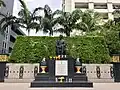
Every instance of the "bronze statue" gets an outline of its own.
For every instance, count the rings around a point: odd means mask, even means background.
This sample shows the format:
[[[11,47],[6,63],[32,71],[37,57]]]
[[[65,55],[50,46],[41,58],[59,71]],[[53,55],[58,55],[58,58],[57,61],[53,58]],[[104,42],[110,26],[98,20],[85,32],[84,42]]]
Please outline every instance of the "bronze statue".
[[[56,56],[61,55],[66,55],[66,45],[64,39],[63,41],[63,36],[61,34],[59,38],[61,39],[57,40],[56,45]]]

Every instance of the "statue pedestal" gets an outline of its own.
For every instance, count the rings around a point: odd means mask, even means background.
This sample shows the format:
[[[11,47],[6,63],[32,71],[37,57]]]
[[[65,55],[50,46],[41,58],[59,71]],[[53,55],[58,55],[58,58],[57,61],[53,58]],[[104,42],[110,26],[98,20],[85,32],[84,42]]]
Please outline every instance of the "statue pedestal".
[[[77,73],[75,70],[74,72],[75,67],[74,62],[75,64],[75,59],[71,57],[65,57],[67,58],[63,58],[59,60],[47,60],[47,62],[48,72],[46,73],[38,73],[36,77],[35,76],[35,80],[31,83],[31,87],[93,87],[93,83],[92,82],[88,82],[87,76],[85,74],[79,73]],[[81,66],[78,67],[78,72],[79,72],[80,72],[80,68]]]

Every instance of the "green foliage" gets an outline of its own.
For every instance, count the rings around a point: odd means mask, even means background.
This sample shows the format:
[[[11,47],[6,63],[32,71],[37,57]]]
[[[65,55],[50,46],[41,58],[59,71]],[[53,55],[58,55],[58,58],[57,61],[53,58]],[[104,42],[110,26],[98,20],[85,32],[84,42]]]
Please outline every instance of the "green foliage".
[[[110,31],[112,32],[107,32],[105,36],[106,42],[108,46],[110,54],[120,54],[120,41],[119,32],[117,31]]]
[[[23,36],[19,36],[16,41],[12,53],[10,57],[10,62],[25,63],[36,63],[41,61],[43,57],[55,56],[55,51],[56,39],[57,41],[58,37],[35,37],[29,36],[27,37]],[[89,37],[86,36],[82,37],[68,37],[64,38],[67,45],[67,54],[75,58],[80,57],[84,63],[109,63],[110,61],[110,57],[108,53],[109,53],[107,47],[106,49],[106,44],[103,37]]]
[[[112,54],[120,54],[120,40],[119,31],[115,30],[114,31],[112,30],[107,30],[104,28],[106,30],[99,32],[96,31],[88,33],[87,35],[92,36],[104,36],[107,46],[108,50],[109,48],[109,52],[110,56]]]
[[[54,31],[57,32],[58,32],[66,34],[66,36],[70,36],[70,34],[74,28],[75,29],[80,30],[80,27],[78,27],[79,23],[77,23],[79,19],[80,20],[82,12],[81,10],[74,10],[72,13],[68,12],[64,12],[60,10],[58,10],[54,12],[56,16],[57,15],[59,16],[56,18],[56,22],[60,25],[62,26],[62,27]]]
[[[96,12],[92,10],[87,9],[89,10],[84,10],[86,11],[82,12],[81,21],[79,25],[77,26],[80,27],[81,30],[87,32],[95,31],[96,30],[101,29],[101,25],[100,25],[102,22],[102,18],[99,13]]]

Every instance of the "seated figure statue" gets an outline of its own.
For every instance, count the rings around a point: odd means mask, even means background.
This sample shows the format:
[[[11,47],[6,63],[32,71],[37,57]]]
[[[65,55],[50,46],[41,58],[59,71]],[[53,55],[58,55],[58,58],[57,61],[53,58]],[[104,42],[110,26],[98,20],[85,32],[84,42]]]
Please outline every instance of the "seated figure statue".
[[[61,55],[66,55],[66,45],[64,39],[63,41],[63,36],[61,34],[59,38],[61,39],[57,40],[56,45],[56,56]]]

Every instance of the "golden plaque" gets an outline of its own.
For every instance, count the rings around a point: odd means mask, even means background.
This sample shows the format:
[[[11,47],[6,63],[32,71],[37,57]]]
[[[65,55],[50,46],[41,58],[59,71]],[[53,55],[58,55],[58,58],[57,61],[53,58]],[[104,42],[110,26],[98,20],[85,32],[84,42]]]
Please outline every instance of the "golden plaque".
[[[120,62],[120,56],[113,56],[112,59],[113,62]]]
[[[0,55],[0,62],[8,61],[8,56],[6,55]]]

